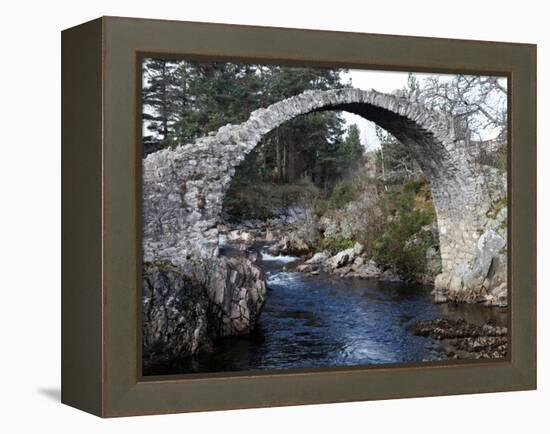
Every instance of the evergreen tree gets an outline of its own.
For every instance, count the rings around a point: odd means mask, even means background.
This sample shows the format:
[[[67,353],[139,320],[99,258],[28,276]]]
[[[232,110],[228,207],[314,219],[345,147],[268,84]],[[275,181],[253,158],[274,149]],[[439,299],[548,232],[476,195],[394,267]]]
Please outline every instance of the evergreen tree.
[[[343,120],[338,113],[330,112],[324,112],[301,116],[285,123],[264,138],[264,147],[267,151],[268,163],[272,163],[270,168],[274,179],[280,182],[290,182],[302,177],[307,177],[320,186],[326,184],[331,175],[331,171],[333,164],[337,159],[335,154],[343,133]],[[327,89],[341,87],[339,70],[275,66],[269,66],[263,68],[263,83],[265,88],[263,94],[262,107],[310,89]]]
[[[149,59],[144,63],[143,114],[145,128],[150,134],[143,137],[145,153],[178,143],[189,143],[228,123],[237,124],[246,120],[252,111],[310,89],[324,90],[341,87],[340,71],[332,69],[245,64],[222,62],[177,61],[161,59]],[[327,111],[298,117],[285,123],[265,137],[260,149],[250,154],[243,164],[241,177],[255,177],[261,170],[263,179],[285,182],[291,182],[304,177],[312,180],[318,185],[327,189],[342,172],[341,165],[347,165],[359,155],[358,131],[352,134],[346,145],[343,141],[344,121],[339,113]]]
[[[172,135],[176,143],[188,143],[194,140],[199,134],[198,127],[194,117],[195,108],[194,103],[195,99],[192,92],[192,83],[195,78],[195,74],[189,62],[181,61],[174,70],[174,89],[171,95],[173,99],[174,121],[172,128]]]
[[[346,137],[342,145],[342,155],[343,161],[349,165],[353,165],[359,161],[364,153],[364,148],[361,143],[360,138],[360,134],[358,126],[355,124],[351,124],[348,128]]]
[[[145,125],[145,129],[152,134],[144,136],[143,140],[145,147],[145,153],[162,148],[168,145],[170,140],[169,133],[171,125],[173,121],[174,105],[174,99],[172,93],[174,89],[174,77],[173,73],[176,65],[174,61],[163,59],[155,59],[151,58],[144,61],[144,85],[142,91],[142,101],[143,105],[142,118]]]

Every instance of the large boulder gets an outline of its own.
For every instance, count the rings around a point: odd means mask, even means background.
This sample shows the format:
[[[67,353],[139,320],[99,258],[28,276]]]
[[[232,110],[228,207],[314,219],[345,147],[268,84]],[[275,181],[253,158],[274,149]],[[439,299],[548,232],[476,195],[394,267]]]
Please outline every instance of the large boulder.
[[[217,314],[217,321],[213,324],[219,328],[219,336],[226,336],[246,334],[253,329],[262,309],[265,300],[266,292],[265,278],[260,268],[253,263],[248,257],[222,257],[209,261],[198,267],[192,267],[193,277],[206,291],[208,298],[213,304],[213,309]]]
[[[227,235],[227,240],[231,242],[236,242],[248,244],[252,244],[254,242],[255,238],[253,234],[247,231],[238,229],[240,230],[236,230],[230,231]]]
[[[377,278],[381,276],[382,272],[380,268],[378,266],[374,261],[371,260],[362,265],[358,271],[361,277],[370,278]]]
[[[353,247],[339,252],[331,258],[330,258],[328,262],[330,267],[334,269],[341,268],[353,262],[355,255]]]
[[[232,258],[224,257],[198,261],[188,261],[178,266],[165,263],[145,263],[143,271],[142,326],[144,368],[188,356],[211,350],[216,340],[225,336],[245,334],[252,331],[264,305],[266,291],[265,280],[261,270],[244,256]]]
[[[314,256],[306,261],[304,262],[307,264],[320,264],[329,259],[330,255],[331,254],[327,251],[321,251],[323,252],[318,252],[314,254]]]
[[[143,361],[145,365],[163,362],[172,358],[210,350],[212,346],[211,334],[208,329],[209,318],[212,314],[210,301],[202,287],[187,276],[179,269],[171,264],[145,264],[143,272],[142,327]]]
[[[359,243],[355,243],[353,247],[341,251],[328,260],[328,264],[331,268],[335,269],[340,268],[353,263],[356,257],[362,254],[364,249],[363,245]]]
[[[304,255],[309,253],[311,249],[309,245],[305,240],[295,233],[292,232],[288,235],[284,236],[280,242],[276,246],[277,251],[289,255],[295,255],[299,256]]]

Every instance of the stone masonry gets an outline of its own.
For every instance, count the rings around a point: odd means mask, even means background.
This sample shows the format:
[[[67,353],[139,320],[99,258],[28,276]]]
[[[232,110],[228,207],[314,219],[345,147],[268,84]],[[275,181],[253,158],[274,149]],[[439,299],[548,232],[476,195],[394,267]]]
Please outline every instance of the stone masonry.
[[[249,152],[257,146],[265,134],[294,117],[321,110],[344,110],[361,116],[380,125],[408,147],[430,183],[436,210],[440,237],[442,272],[436,280],[436,287],[443,291],[452,290],[447,295],[474,288],[489,270],[471,270],[475,266],[490,267],[493,257],[503,250],[502,241],[489,243],[490,247],[480,252],[479,240],[488,228],[492,206],[505,194],[505,181],[493,180],[501,175],[492,173],[492,182],[504,186],[498,197],[490,190],[485,169],[475,164],[467,151],[468,134],[458,134],[454,118],[427,109],[419,103],[399,96],[351,88],[323,91],[307,91],[253,112],[247,121],[238,125],[227,125],[193,143],[159,151],[149,155],[143,160],[143,248],[145,261],[163,261],[181,265],[191,258],[212,258],[218,256],[218,235],[217,226],[221,219],[223,200],[236,168]],[[485,257],[479,261],[480,253]]]

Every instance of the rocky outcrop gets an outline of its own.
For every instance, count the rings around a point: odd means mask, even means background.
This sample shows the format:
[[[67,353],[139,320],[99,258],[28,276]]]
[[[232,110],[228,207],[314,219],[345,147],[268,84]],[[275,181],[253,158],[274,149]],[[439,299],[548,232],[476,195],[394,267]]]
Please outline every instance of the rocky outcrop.
[[[216,340],[222,337],[249,333],[253,329],[262,309],[266,293],[265,280],[260,269],[245,257],[224,257],[208,260],[189,261],[179,266],[163,263],[145,263],[143,271],[143,297],[142,302],[143,330],[143,354],[144,366],[153,365],[211,350]]]
[[[228,233],[226,237],[227,241],[234,242],[241,242],[247,244],[251,244],[255,241],[255,236],[251,233],[247,231],[243,230],[233,230]]]
[[[380,219],[382,215],[381,209],[377,204],[379,197],[375,184],[364,186],[364,189],[356,199],[346,204],[343,208],[330,210],[330,213],[326,213],[318,220],[318,228],[325,238],[350,239],[356,239],[362,232],[365,228],[374,226],[374,222]]]
[[[311,258],[305,261],[305,264],[311,265],[315,265],[324,263],[326,261],[331,257],[329,252],[325,251],[315,253]]]
[[[332,269],[336,269],[344,267],[349,264],[354,262],[355,255],[353,247],[339,252],[328,260],[328,264]]]
[[[144,365],[151,364],[182,355],[194,354],[202,350],[207,350],[211,349],[213,333],[208,329],[211,304],[203,288],[196,284],[180,270],[173,266],[162,264],[146,264],[143,271],[142,328]]]
[[[317,252],[312,257],[296,267],[296,271],[312,274],[319,274],[321,271],[326,273],[333,274],[343,277],[353,277],[369,279],[378,279],[388,281],[399,281],[403,279],[392,269],[382,270],[372,259],[368,259],[364,251],[364,246],[358,242],[352,247],[341,251],[332,256],[328,251]]]
[[[492,358],[490,359],[505,357],[507,353],[508,340],[507,337],[507,327],[490,324],[477,325],[469,323],[462,319],[454,320],[442,318],[432,320],[420,321],[412,325],[410,329],[414,335],[421,336],[430,337],[442,342],[441,351],[445,353],[445,356],[457,359],[476,358]]]
[[[507,207],[495,210],[496,216],[491,216],[482,233],[477,239],[474,258],[449,274],[443,273],[436,277],[434,295],[437,302],[455,301],[460,302],[483,302],[489,305],[503,307],[507,305]]]
[[[293,255],[300,256],[308,254],[310,252],[311,248],[310,244],[303,238],[298,235],[294,232],[291,232],[286,235],[282,236],[281,240],[269,247],[268,252],[275,255],[280,254]]]

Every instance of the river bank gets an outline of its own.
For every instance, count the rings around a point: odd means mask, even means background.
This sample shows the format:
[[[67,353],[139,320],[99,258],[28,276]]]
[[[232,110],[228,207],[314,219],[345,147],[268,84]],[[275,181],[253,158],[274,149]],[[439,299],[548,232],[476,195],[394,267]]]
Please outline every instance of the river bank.
[[[453,359],[499,358],[505,356],[507,314],[506,309],[490,309],[478,304],[434,304],[430,286],[411,283],[353,276],[344,276],[322,270],[317,273],[297,271],[304,262],[303,258],[282,253],[272,254],[269,250],[276,240],[266,244],[263,227],[251,241],[235,241],[236,236],[229,233],[221,239],[220,252],[223,258],[245,258],[253,263],[265,277],[266,286],[265,301],[249,333],[236,336],[219,336],[212,346],[191,356],[175,357],[147,366],[146,375],[255,370],[260,369],[284,369],[385,364],[396,364]],[[485,333],[491,324],[498,328],[500,344],[490,341],[484,347]],[[448,326],[444,335],[437,331],[444,323]],[[476,330],[467,336],[463,330]],[[454,337],[451,329],[458,325]],[[489,352],[496,345],[497,351]]]
[[[294,271],[316,276],[322,272],[342,277],[353,277],[384,280],[385,281],[411,281],[400,275],[396,269],[381,266],[371,259],[365,251],[364,246],[360,243],[355,243],[350,247],[339,251],[333,254],[328,250],[316,251],[314,246],[303,237],[298,234],[299,230],[296,226],[281,224],[266,226],[258,228],[253,228],[249,225],[240,225],[235,228],[222,227],[221,244],[234,243],[240,250],[245,251],[255,244],[263,244],[265,248],[265,253],[273,257],[296,256],[291,265]],[[423,283],[430,283],[430,277],[426,276]]]
[[[409,327],[413,335],[429,337],[437,340],[441,342],[441,350],[447,357],[455,359],[464,359],[473,358],[477,359],[484,358],[496,359],[506,357],[508,347],[507,326],[503,325],[498,325],[493,321],[489,321],[481,325],[470,323],[463,319],[457,319],[438,318],[431,320],[424,320],[416,322]]]
[[[478,254],[478,262],[463,270],[463,276],[456,276],[462,282],[467,280],[478,281],[477,287],[458,289],[456,281],[449,287],[437,284],[441,277],[441,262],[437,245],[424,246],[420,249],[423,266],[413,273],[377,260],[375,255],[359,242],[346,241],[340,245],[325,248],[327,242],[310,233],[318,231],[316,220],[310,218],[312,212],[297,209],[289,216],[282,216],[268,221],[248,220],[232,226],[226,225],[219,225],[221,243],[229,242],[238,244],[241,250],[246,250],[254,243],[264,243],[267,251],[271,256],[284,255],[294,255],[298,257],[292,264],[293,270],[311,275],[317,275],[322,272],[346,278],[378,279],[383,281],[412,283],[433,286],[433,300],[437,303],[480,303],[489,307],[507,308],[506,257],[505,250],[501,249],[496,257],[491,256],[492,249],[488,254]],[[437,226],[430,225],[423,228],[405,243],[409,245],[417,243],[419,239],[434,239]],[[491,229],[480,237],[480,252],[497,238],[500,242],[502,238]],[[502,217],[490,223],[501,227],[506,215],[503,211]]]

